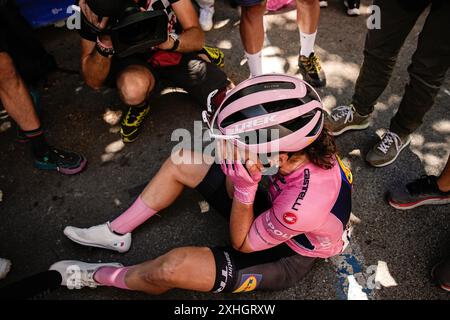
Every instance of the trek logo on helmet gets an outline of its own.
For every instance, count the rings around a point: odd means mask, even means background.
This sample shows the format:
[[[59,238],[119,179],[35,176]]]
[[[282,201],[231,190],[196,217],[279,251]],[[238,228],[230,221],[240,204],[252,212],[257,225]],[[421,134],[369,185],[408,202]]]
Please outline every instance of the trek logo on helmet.
[[[267,125],[273,123],[277,123],[277,115],[268,115],[263,117],[252,119],[248,121],[231,126],[231,128],[226,128],[227,134],[235,134],[243,132],[249,129],[251,130],[252,129],[256,127]]]

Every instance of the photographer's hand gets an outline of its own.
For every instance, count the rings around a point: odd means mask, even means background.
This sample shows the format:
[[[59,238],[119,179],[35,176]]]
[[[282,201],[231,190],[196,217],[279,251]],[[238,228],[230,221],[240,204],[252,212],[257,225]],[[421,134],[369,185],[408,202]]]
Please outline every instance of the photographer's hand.
[[[169,50],[173,48],[175,40],[169,36],[167,40],[163,43],[162,43],[156,47],[159,49],[164,50]]]
[[[108,21],[109,17],[102,17],[100,20],[100,17],[95,14],[89,7],[86,2],[86,0],[80,0],[79,2],[79,6],[82,12],[88,21],[90,23],[94,26],[100,30],[102,30],[106,28]]]

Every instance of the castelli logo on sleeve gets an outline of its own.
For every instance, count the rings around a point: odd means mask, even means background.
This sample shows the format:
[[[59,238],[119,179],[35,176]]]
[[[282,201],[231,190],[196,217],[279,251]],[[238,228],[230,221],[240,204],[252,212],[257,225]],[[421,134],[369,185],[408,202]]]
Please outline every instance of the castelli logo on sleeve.
[[[289,212],[288,212],[283,215],[283,220],[288,224],[292,224],[296,223],[297,219],[297,215],[293,213]]]

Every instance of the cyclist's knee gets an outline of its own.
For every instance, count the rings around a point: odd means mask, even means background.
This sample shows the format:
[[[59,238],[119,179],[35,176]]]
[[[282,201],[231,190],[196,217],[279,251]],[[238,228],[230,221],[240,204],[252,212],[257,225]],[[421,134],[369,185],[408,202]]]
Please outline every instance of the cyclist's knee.
[[[159,258],[157,262],[157,267],[150,270],[143,274],[143,280],[150,284],[157,285],[170,288],[176,287],[179,278],[182,272],[183,272],[182,267],[184,262],[187,257],[187,253],[181,248],[177,248],[172,250]]]

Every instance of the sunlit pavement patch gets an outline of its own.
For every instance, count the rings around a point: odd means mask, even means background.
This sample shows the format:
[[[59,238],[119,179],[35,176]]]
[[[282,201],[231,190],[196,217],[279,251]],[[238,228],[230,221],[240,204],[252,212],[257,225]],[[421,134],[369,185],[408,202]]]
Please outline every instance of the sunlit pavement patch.
[[[375,273],[370,273],[371,269],[366,269],[363,262],[363,259],[359,258],[361,256],[359,248],[355,243],[351,241],[349,246],[343,254],[331,258],[330,260],[336,268],[338,279],[336,286],[336,291],[338,299],[345,300],[369,300],[374,298],[374,291],[371,285],[374,281]]]

